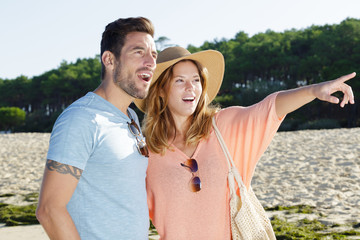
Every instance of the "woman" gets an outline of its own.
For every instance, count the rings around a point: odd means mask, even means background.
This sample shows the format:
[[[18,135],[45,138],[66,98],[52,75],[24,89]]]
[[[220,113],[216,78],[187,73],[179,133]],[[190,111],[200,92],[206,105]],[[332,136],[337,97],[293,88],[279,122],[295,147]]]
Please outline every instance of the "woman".
[[[286,114],[317,98],[321,100],[338,103],[338,99],[329,95],[340,90],[345,94],[340,106],[354,102],[352,89],[343,82],[354,77],[355,73],[330,81],[291,90],[274,93],[258,103],[249,107],[231,107],[221,110],[209,104],[217,94],[223,78],[224,66],[223,56],[218,51],[208,50],[192,54],[180,47],[170,47],[158,54],[157,66],[148,96],[144,101],[136,100],[135,104],[146,113],[143,124],[144,131],[150,151],[147,179],[148,204],[152,221],[162,239],[199,240],[218,240],[231,239],[229,211],[229,191],[227,183],[227,161],[213,130],[211,120],[213,115],[246,186],[249,187],[257,162],[268,146]]]

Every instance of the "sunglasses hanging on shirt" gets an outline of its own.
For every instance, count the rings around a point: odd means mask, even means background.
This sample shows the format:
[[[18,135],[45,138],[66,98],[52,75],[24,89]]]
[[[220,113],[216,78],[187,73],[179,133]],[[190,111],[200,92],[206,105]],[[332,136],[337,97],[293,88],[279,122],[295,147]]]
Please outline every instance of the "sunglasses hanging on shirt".
[[[146,157],[149,157],[149,151],[146,144],[145,139],[143,136],[139,127],[132,117],[129,111],[127,111],[129,117],[131,121],[130,124],[128,121],[128,127],[130,132],[135,136],[137,144],[136,145],[138,150],[140,154]]]

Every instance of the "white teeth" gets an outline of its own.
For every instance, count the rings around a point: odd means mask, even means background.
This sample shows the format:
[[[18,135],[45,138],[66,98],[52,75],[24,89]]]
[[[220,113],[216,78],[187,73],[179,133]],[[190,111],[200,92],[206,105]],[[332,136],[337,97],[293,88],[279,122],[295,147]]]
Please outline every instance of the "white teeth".
[[[196,98],[192,97],[187,97],[189,98],[183,98],[183,100],[188,101],[192,101]]]
[[[140,74],[141,76],[141,77],[145,78],[149,78],[151,76],[149,75],[151,74],[144,73]]]

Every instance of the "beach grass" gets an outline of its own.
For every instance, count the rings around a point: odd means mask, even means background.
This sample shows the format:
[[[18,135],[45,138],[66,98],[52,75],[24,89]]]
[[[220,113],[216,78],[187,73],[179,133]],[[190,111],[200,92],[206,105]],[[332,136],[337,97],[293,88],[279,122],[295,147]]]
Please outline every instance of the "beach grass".
[[[15,196],[15,194],[9,193],[5,194],[1,194],[0,197],[1,198],[3,198]]]
[[[314,213],[316,208],[312,206],[306,205],[301,205],[287,206],[283,206],[277,205],[279,206],[271,207],[265,207],[264,209],[267,211],[286,211],[287,214],[297,214],[295,213],[304,214],[309,214]]]
[[[15,226],[24,225],[39,224],[38,220],[36,218],[35,213],[37,205],[36,203],[30,204],[31,205],[20,206],[16,206],[14,205],[1,203],[0,206],[0,221],[1,223],[5,223],[5,226]]]
[[[360,236],[360,232],[353,229],[349,230],[339,231],[335,231],[330,227],[323,224],[317,220],[312,220],[304,219],[300,220],[295,223],[288,222],[287,220],[282,219],[275,216],[271,221],[276,236],[278,240],[308,239],[314,239],[318,240],[325,239],[349,239],[349,236]]]
[[[0,203],[0,223],[5,223],[5,226],[13,226],[26,225],[39,224],[35,214],[36,208],[37,207],[38,194],[37,192],[33,193],[22,195],[24,203],[30,203],[22,206],[12,205],[13,204]],[[15,196],[16,194],[8,193],[0,195],[0,198],[6,198]]]
[[[293,206],[278,206],[270,208],[264,208],[268,211],[280,211],[285,214],[282,216],[275,215],[271,218],[271,222],[276,236],[278,240],[308,239],[314,239],[318,240],[327,239],[349,239],[350,236],[354,237],[356,236],[360,236],[360,223],[353,223],[345,225],[335,224],[329,226],[322,223],[316,219],[311,220],[306,218],[301,218],[294,222],[291,222],[286,219],[286,215],[297,214],[317,214],[319,217],[323,215],[317,212],[315,207],[306,205],[297,205]]]

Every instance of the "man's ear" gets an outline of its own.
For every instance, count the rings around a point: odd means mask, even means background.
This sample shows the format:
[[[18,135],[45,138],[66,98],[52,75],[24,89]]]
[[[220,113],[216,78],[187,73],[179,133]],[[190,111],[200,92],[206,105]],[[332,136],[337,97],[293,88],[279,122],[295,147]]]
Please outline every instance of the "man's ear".
[[[111,67],[111,69],[114,65],[114,60],[115,56],[109,51],[104,51],[104,53],[103,53],[101,58],[103,63],[104,64],[106,68]]]

